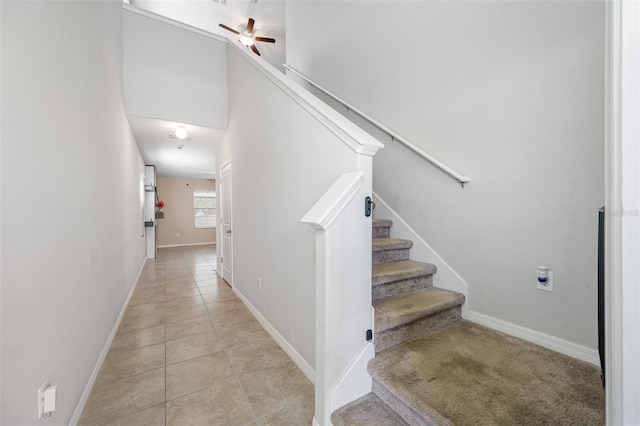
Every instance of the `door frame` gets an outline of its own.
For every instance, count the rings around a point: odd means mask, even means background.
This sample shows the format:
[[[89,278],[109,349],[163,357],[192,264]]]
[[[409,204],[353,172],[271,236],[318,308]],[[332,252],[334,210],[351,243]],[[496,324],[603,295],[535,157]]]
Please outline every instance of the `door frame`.
[[[608,425],[640,424],[640,408],[637,400],[640,390],[640,290],[637,285],[640,280],[640,266],[637,260],[640,255],[640,152],[638,144],[640,129],[637,118],[640,114],[640,11],[640,2],[613,0],[606,3],[607,28],[606,89],[605,189],[606,229],[605,281],[606,343],[606,408]]]
[[[232,192],[232,179],[230,185],[226,185],[223,181],[223,175],[227,172],[231,178],[232,174],[231,160],[230,159],[220,164],[219,183],[218,189],[220,193],[218,199],[219,224],[220,236],[219,240],[220,246],[219,254],[217,258],[217,267],[220,272],[220,276],[233,288],[233,233],[229,233],[228,242],[225,240],[226,232],[223,226],[223,219],[228,221],[231,229],[233,227]],[[230,218],[224,218],[226,197],[228,197]],[[229,255],[226,260],[224,258],[227,243],[229,246]],[[229,273],[225,274],[225,264],[230,264]]]

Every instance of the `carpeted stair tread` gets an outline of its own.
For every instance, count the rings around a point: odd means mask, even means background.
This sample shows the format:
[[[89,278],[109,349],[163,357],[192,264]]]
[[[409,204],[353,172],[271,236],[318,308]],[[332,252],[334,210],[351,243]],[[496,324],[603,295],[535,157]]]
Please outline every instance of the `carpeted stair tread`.
[[[379,251],[392,250],[405,249],[409,249],[413,246],[413,242],[410,240],[391,238],[372,238],[372,251],[376,252]]]
[[[332,426],[407,426],[407,423],[401,418],[388,406],[376,396],[370,393],[336,410],[331,417]]]
[[[375,328],[377,333],[400,326],[458,305],[464,304],[465,296],[457,292],[431,287],[433,288],[425,288],[398,295],[372,301],[375,309]]]
[[[597,367],[527,342],[466,321],[461,320],[426,335],[379,353],[370,362],[368,368],[374,380],[373,391],[410,424],[436,424],[451,423],[457,426],[474,425],[549,425],[605,425],[605,396]]]
[[[376,228],[381,227],[390,227],[393,225],[393,221],[388,219],[372,219],[372,227]]]
[[[433,275],[437,270],[436,266],[431,264],[409,260],[394,262],[373,265],[372,270],[372,283],[374,286],[404,279],[413,278],[425,275]]]

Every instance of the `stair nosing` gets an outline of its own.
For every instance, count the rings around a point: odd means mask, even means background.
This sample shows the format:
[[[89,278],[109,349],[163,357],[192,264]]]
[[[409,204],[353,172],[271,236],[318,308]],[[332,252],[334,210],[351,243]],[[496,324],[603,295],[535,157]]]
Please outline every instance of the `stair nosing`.
[[[465,300],[465,296],[459,292],[433,287],[416,290],[398,295],[378,299],[373,301],[373,305],[375,310],[375,328],[377,333],[393,329],[415,321],[419,319],[434,315],[438,313],[463,304]],[[424,294],[425,293],[436,293],[449,295],[451,298],[411,310],[400,315],[394,316],[393,312],[384,312],[383,306],[399,300],[408,299]]]
[[[410,279],[425,276],[432,276],[437,272],[437,268],[435,265],[428,263],[420,262],[409,259],[400,261],[377,264],[372,265],[372,285],[374,287],[406,279]],[[384,271],[387,269],[393,269],[394,265],[396,267],[407,268],[403,271],[401,270]]]
[[[413,242],[410,240],[394,238],[384,237],[382,238],[372,238],[372,252],[392,250],[410,249],[413,245]]]

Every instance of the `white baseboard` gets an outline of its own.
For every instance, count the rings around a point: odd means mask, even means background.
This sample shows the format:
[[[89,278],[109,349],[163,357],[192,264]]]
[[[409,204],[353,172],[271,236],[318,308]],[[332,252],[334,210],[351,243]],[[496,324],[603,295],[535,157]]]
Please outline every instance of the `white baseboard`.
[[[157,248],[165,248],[184,247],[193,246],[212,245],[216,245],[216,244],[215,240],[214,242],[190,243],[179,244],[163,245],[158,245]]]
[[[146,263],[146,258],[139,270],[133,285],[123,305],[114,325],[102,350],[95,366],[87,382],[71,417],[69,424],[71,426],[75,426],[79,423],[80,418],[100,370],[113,341],[130,300],[134,292]]]
[[[252,304],[241,292],[234,287],[232,287],[233,290],[243,302],[258,321],[278,344],[287,354],[309,380],[315,384],[315,371],[299,353]]]
[[[581,345],[550,335],[520,326],[492,317],[473,311],[469,311],[467,319],[473,322],[522,339],[554,351],[595,365],[600,366],[599,354],[597,350]]]
[[[411,258],[414,260],[433,264],[437,267],[437,271],[434,277],[434,285],[439,288],[455,291],[465,295],[465,302],[462,306],[462,317],[467,319],[468,301],[468,284],[423,238],[419,235],[383,200],[374,192],[373,197],[376,204],[374,214],[375,218],[390,219],[394,222],[391,231],[393,238],[407,239],[413,241],[413,245],[411,251]]]

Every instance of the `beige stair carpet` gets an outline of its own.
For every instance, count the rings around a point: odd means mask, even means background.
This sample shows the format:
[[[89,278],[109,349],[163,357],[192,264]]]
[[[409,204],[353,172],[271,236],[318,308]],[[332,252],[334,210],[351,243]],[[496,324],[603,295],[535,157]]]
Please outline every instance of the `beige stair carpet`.
[[[420,419],[411,424],[494,425],[605,425],[605,396],[597,367],[527,342],[466,321],[460,320],[430,334],[379,353],[368,365],[374,379],[374,391],[390,392],[396,400],[391,405],[404,419]]]

